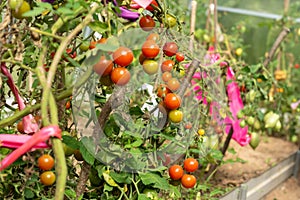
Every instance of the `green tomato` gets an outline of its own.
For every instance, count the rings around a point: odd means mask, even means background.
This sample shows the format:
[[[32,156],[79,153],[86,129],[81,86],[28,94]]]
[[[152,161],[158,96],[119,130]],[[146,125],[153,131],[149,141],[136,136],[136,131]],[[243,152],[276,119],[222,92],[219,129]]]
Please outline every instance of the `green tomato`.
[[[246,124],[245,120],[241,120],[240,123],[240,127],[243,128],[247,125]]]
[[[89,46],[90,46],[89,42],[85,41],[84,42],[83,41],[79,47],[80,50],[84,52],[88,50],[89,50]]]
[[[252,132],[251,135],[250,146],[255,150],[259,144],[260,143],[260,139],[258,133],[254,132]]]
[[[31,9],[29,3],[25,1],[23,1],[21,5],[17,10],[13,10],[12,12],[12,16],[18,19],[23,19],[23,17],[24,19],[23,14],[27,12]]]
[[[243,110],[240,110],[237,114],[237,118],[240,119],[242,119],[244,116]]]
[[[152,200],[158,200],[158,195],[156,191],[155,190],[146,188],[146,189],[143,190],[143,194],[146,194],[147,198],[148,198]]]
[[[154,75],[153,74],[157,73],[159,67],[157,61],[151,60],[145,60],[143,63],[143,68],[146,73],[150,75]]]
[[[177,22],[176,18],[169,14],[166,14],[164,21],[165,25],[167,28],[171,28],[174,27],[177,23]]]
[[[260,122],[258,121],[260,120],[255,120],[253,125],[254,129],[259,130],[260,130],[261,126]]]
[[[9,6],[12,10],[16,10],[22,5],[23,1],[24,0],[9,0]]]
[[[247,124],[251,126],[254,124],[255,120],[255,118],[251,116],[250,116],[246,118]]]
[[[66,157],[67,155],[67,157],[73,155],[75,151],[76,150],[70,147],[64,143],[63,144],[63,149]]]

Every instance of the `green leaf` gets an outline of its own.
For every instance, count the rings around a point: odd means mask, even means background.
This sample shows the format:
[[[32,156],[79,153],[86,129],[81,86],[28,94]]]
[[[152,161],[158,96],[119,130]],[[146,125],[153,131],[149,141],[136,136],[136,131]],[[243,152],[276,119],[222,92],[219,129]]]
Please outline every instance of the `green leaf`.
[[[62,136],[63,142],[64,143],[68,146],[74,149],[79,149],[80,147],[80,142],[75,139],[75,138],[68,135],[64,135]]]
[[[139,194],[138,196],[138,200],[150,200],[150,198],[148,198],[146,194]]]
[[[127,148],[138,147],[144,143],[143,140],[137,139],[139,140],[137,140],[132,143],[125,145],[124,149],[125,148]]]
[[[235,149],[233,148],[229,148],[227,151],[232,154],[235,155],[236,153]]]
[[[101,33],[106,32],[104,31],[108,30],[108,26],[107,23],[105,23],[98,21],[93,21],[95,22],[91,22],[89,25],[89,26],[93,31]]]
[[[117,183],[115,181],[110,175],[110,173],[107,169],[107,171],[104,171],[102,175],[103,175],[103,177],[107,184],[108,184],[113,187],[119,187]]]
[[[253,72],[253,74],[257,72],[261,67],[261,65],[259,64],[255,65],[250,66],[250,70],[252,74]]]
[[[131,184],[131,182],[132,182],[128,173],[124,172],[117,173],[112,171],[111,170],[110,175],[116,182],[120,183]]]
[[[40,7],[36,7],[32,10],[28,11],[21,15],[24,17],[34,17],[41,14],[45,11],[45,9]]]
[[[144,113],[139,106],[134,106],[136,107],[131,107],[129,110],[130,115],[135,115],[140,116],[144,114]]]
[[[162,177],[157,174],[151,173],[147,172],[149,173],[140,173],[139,175],[143,183],[143,184],[148,185],[153,184],[152,188],[157,188],[163,190],[168,190],[170,188],[168,182],[165,178]]]
[[[93,165],[95,160],[95,159],[91,152],[94,152],[93,147],[94,149],[94,144],[91,138],[84,137],[81,139],[81,143],[82,145],[80,147],[80,151],[84,159],[88,164]]]
[[[70,199],[76,199],[76,195],[75,191],[70,189],[66,189],[65,191],[65,195]]]
[[[107,184],[104,184],[104,188],[103,191],[112,191],[113,189],[114,188]]]
[[[33,191],[28,188],[25,188],[24,195],[26,196],[24,197],[30,199],[34,198],[35,194],[34,195]]]

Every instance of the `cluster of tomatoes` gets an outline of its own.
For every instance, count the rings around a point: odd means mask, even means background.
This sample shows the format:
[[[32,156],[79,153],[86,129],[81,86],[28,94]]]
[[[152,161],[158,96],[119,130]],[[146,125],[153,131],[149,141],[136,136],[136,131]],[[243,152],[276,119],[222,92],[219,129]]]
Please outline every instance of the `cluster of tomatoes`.
[[[42,170],[43,170],[42,174],[40,176],[40,180],[42,184],[46,186],[50,186],[50,185],[54,184],[55,180],[56,180],[56,176],[53,171],[49,171],[54,167],[54,159],[51,155],[47,154],[44,154],[38,158],[38,167]]]
[[[198,169],[199,165],[198,161],[196,159],[192,158],[188,158],[184,160],[183,167],[181,165],[177,165],[177,164],[171,166],[168,171],[169,173],[170,178],[175,181],[181,180],[180,181],[183,187],[188,188],[193,188],[195,185],[197,180],[195,176],[191,174],[190,173],[194,172]],[[187,173],[184,173],[184,169]]]

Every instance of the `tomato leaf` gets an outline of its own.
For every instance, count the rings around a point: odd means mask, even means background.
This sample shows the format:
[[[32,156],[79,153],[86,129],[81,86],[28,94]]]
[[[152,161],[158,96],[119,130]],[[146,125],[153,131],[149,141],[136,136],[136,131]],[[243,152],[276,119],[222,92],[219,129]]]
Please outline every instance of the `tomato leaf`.
[[[98,21],[93,21],[95,22],[91,22],[89,25],[89,26],[93,31],[101,33],[106,31],[107,29],[108,31],[108,27],[107,23],[105,23]]]
[[[136,106],[135,107],[131,107],[129,110],[130,115],[135,115],[140,116],[144,114],[144,113],[141,109],[140,107]]]
[[[91,152],[93,152],[95,151],[91,148],[94,148],[94,145],[92,139],[86,138],[88,137],[83,137],[81,140],[81,142],[80,151],[84,159],[88,164],[93,165],[95,160],[95,159]]]
[[[139,175],[142,181],[145,185],[148,185],[153,184],[153,186],[151,187],[157,188],[163,190],[167,190],[169,189],[169,185],[166,179],[165,179],[157,174],[151,173],[140,173]]]
[[[79,141],[78,141],[74,138],[70,136],[66,135],[64,135],[62,136],[63,142],[64,143],[68,146],[74,149],[78,149],[80,148],[80,144]]]
[[[149,199],[146,194],[139,194],[138,196],[138,200],[149,200]]]
[[[132,181],[131,180],[129,176],[130,175],[124,172],[117,173],[112,171],[111,170],[110,175],[116,182],[120,183],[131,184]]]

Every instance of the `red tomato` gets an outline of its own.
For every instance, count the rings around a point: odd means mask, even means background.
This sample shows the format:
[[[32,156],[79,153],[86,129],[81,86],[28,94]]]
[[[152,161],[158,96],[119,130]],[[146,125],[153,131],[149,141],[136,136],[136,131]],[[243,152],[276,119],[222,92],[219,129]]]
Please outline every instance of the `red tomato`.
[[[171,179],[176,180],[177,180],[181,179],[184,173],[183,168],[179,165],[172,165],[169,169],[169,175]]]
[[[294,66],[295,69],[296,67],[296,69],[300,68],[300,66],[297,62]]]
[[[177,52],[178,51],[178,47],[176,43],[174,42],[167,42],[163,47],[163,51],[165,55],[170,57],[174,56]]]
[[[165,98],[164,101],[165,104],[167,108],[173,110],[179,108],[181,104],[181,100],[180,96],[176,95],[178,94],[172,93],[168,93]]]
[[[52,185],[55,182],[56,178],[55,174],[51,171],[47,171],[43,172],[40,176],[40,180],[43,185],[48,186]]]
[[[129,65],[133,60],[133,53],[129,48],[125,47],[121,47],[123,46],[119,47],[113,54],[113,59],[116,64],[122,66],[120,67],[125,67]]]
[[[184,160],[184,169],[188,172],[193,172],[197,170],[199,165],[197,160],[193,158],[188,158]]]
[[[162,63],[161,68],[162,72],[167,72],[165,71],[171,72],[175,64],[176,63],[172,60],[166,60]]]
[[[105,56],[101,56],[99,61],[93,66],[93,70],[100,76],[105,76],[110,74],[113,68],[113,61],[109,59],[108,60]]]
[[[76,58],[77,54],[75,50],[74,52],[73,49],[69,48],[65,50],[67,51],[66,52],[72,59]],[[66,58],[65,60],[67,60]]]
[[[177,78],[172,78],[170,79],[169,79],[167,83],[167,87],[173,92],[178,90],[180,87],[180,83]]]
[[[158,5],[156,1],[154,0],[153,0],[150,5],[146,7],[146,9],[152,12],[153,10],[154,12],[154,7],[153,9],[152,5],[158,7]]]
[[[156,33],[150,33],[146,39],[147,40],[153,40],[157,42],[159,39],[159,35]]]
[[[145,41],[145,42],[142,47],[142,51],[143,55],[147,58],[155,58],[159,53],[159,47],[154,40],[149,40]]]
[[[172,77],[172,74],[169,72],[167,71],[162,74],[162,79],[164,82],[168,82]]]
[[[163,84],[160,84],[157,90],[157,96],[159,97],[163,97],[164,98],[167,94],[171,92],[167,86]]]
[[[65,105],[66,110],[67,109],[70,109],[71,107],[71,102],[69,101],[67,101]]]
[[[184,61],[185,58],[183,53],[179,52],[177,52],[176,55],[176,59],[179,63],[180,62]]]
[[[106,43],[107,39],[106,38],[102,38],[97,41],[91,41],[89,47],[89,49],[94,49],[95,48],[97,43],[102,43],[102,44]]]
[[[181,179],[181,183],[183,187],[188,188],[193,188],[195,186],[196,182],[196,177],[193,175],[188,174],[184,174]]]
[[[146,60],[146,58],[143,54],[142,52],[139,57],[139,63],[142,65],[145,60]]]
[[[54,166],[54,159],[51,155],[45,154],[41,156],[38,159],[38,167],[43,170],[49,170],[53,168]]]
[[[190,122],[188,122],[184,125],[185,129],[191,129],[192,127],[192,123]]]
[[[111,73],[111,80],[117,85],[122,85],[120,86],[127,84],[129,81],[131,76],[129,71],[125,68],[123,67],[119,67],[114,69],[113,69]]]
[[[139,24],[141,28],[145,31],[151,31],[155,26],[155,22],[153,18],[149,15],[145,15],[144,17],[143,15],[139,21]]]

